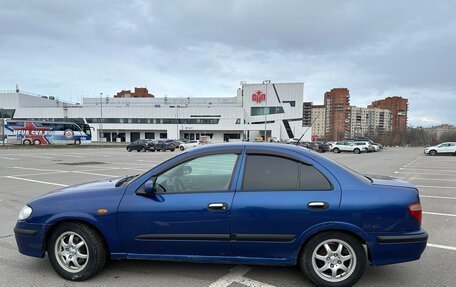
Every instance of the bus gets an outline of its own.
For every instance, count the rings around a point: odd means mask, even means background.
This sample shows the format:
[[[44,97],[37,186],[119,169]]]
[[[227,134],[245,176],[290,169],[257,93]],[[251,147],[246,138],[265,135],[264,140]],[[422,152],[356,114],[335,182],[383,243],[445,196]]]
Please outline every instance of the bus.
[[[77,124],[73,122],[53,122],[45,121],[23,120],[8,119],[4,121],[4,132],[7,143],[14,143],[26,145],[69,144],[79,145],[82,144],[87,144],[91,143],[91,127],[87,124],[83,123]]]

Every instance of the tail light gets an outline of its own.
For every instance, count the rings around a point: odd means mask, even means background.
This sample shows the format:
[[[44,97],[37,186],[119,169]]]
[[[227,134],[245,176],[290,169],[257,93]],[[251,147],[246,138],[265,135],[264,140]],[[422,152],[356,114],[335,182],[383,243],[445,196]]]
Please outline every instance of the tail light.
[[[420,202],[416,202],[411,204],[408,206],[408,209],[412,217],[414,217],[420,224],[421,226],[422,216],[422,210]]]

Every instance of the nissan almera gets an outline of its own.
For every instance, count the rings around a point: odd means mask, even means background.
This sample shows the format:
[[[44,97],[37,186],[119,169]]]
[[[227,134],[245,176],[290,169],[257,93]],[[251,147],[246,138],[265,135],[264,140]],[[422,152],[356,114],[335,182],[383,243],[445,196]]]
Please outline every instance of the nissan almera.
[[[421,227],[422,214],[418,190],[408,182],[386,177],[364,177],[317,153],[297,146],[278,144],[256,144],[236,143],[203,146],[179,154],[141,175],[119,179],[87,183],[58,190],[30,201],[21,211],[14,231],[19,250],[22,254],[43,258],[47,252],[51,265],[59,275],[66,279],[77,281],[85,280],[101,271],[108,260],[139,259],[245,264],[298,265],[311,282],[319,286],[350,286],[356,283],[362,275],[367,261],[374,266],[418,260],[426,247],[427,234]]]

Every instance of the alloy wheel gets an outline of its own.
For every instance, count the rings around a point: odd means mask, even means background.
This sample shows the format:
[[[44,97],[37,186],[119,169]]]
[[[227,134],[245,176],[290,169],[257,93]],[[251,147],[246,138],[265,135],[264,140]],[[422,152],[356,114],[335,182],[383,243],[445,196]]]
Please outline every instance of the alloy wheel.
[[[312,266],[316,274],[321,278],[329,282],[339,282],[344,280],[352,274],[356,266],[356,256],[352,247],[347,243],[339,239],[329,239],[319,244],[314,250],[312,256]]]
[[[72,231],[67,231],[60,235],[57,239],[55,243],[55,256],[60,266],[65,270],[71,273],[77,273],[84,269],[88,262],[89,258],[89,250],[87,244],[83,238],[78,234]]]

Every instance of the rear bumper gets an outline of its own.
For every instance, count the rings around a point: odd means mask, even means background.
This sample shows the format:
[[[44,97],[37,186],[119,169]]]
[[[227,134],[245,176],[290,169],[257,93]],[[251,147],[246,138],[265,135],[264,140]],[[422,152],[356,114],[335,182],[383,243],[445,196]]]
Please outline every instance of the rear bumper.
[[[386,234],[376,235],[374,242],[369,245],[371,261],[373,265],[384,265],[418,260],[420,258],[426,247],[428,238],[428,234],[423,230],[420,231],[401,234],[393,234],[395,235]]]
[[[44,246],[45,236],[47,228],[47,225],[27,223],[28,222],[17,222],[14,231],[16,242],[20,253],[29,256],[43,258],[45,254],[45,250]]]

